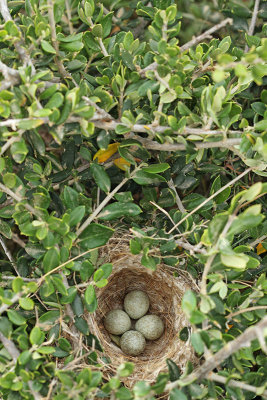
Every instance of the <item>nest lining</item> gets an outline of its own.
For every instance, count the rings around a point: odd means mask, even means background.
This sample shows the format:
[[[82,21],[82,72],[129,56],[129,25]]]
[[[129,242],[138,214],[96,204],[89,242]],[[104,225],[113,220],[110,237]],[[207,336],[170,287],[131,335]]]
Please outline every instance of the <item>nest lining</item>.
[[[104,355],[110,359],[110,364],[103,363],[102,369],[104,376],[108,379],[113,376],[119,365],[128,361],[134,362],[135,369],[132,375],[124,379],[125,385],[131,387],[138,380],[154,381],[159,373],[167,370],[166,359],[170,357],[183,370],[188,360],[195,362],[194,352],[190,344],[179,339],[179,333],[181,329],[189,324],[181,308],[181,302],[184,292],[193,286],[192,280],[184,276],[174,278],[170,272],[168,266],[160,265],[156,271],[151,271],[141,265],[140,256],[132,255],[126,247],[124,251],[112,252],[109,256],[109,261],[113,263],[113,271],[109,278],[108,285],[96,291],[98,300],[98,307],[95,313],[85,315],[92,333],[97,337],[104,351]],[[131,356],[124,354],[121,350],[111,339],[109,334],[106,330],[103,322],[106,315],[112,309],[123,309],[123,301],[126,294],[131,291],[137,289],[146,292],[150,300],[149,314],[156,314],[163,320],[165,327],[163,335],[159,339],[152,341],[147,340],[145,351],[137,356]]]

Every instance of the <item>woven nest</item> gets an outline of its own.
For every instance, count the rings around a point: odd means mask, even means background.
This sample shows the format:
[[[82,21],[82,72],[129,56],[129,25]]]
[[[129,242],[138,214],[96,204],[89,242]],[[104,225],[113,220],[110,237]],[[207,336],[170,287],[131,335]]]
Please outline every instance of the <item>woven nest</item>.
[[[124,384],[129,387],[133,386],[136,381],[141,380],[153,382],[159,373],[167,370],[166,359],[172,359],[183,371],[188,360],[195,362],[194,352],[190,344],[179,339],[179,333],[182,328],[190,326],[181,308],[181,301],[185,291],[196,284],[187,276],[174,277],[168,266],[160,265],[154,273],[141,265],[140,256],[130,254],[129,248],[125,246],[122,250],[109,252],[109,261],[113,263],[113,270],[106,287],[97,290],[98,306],[97,311],[93,314],[88,313],[86,317],[91,331],[98,339],[106,355],[110,360],[109,364],[103,363],[102,369],[104,376],[108,379],[113,376],[119,365],[128,361],[134,362],[135,366],[134,373],[130,376],[124,379]],[[150,307],[148,312],[158,315],[164,321],[165,327],[163,335],[157,341],[148,341],[144,352],[136,357],[126,355],[121,350],[111,339],[103,324],[104,317],[111,309],[123,309],[123,301],[126,294],[133,289],[140,289],[147,293],[150,299]]]

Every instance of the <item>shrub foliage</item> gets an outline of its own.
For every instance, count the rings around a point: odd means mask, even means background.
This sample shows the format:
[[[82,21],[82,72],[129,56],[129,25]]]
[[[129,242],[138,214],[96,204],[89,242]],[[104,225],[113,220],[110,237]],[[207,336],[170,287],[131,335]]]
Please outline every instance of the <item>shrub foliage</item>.
[[[266,399],[266,307],[267,223],[264,218],[266,213],[267,119],[266,61],[267,57],[266,23],[267,10],[265,1],[186,1],[158,0],[147,1],[41,0],[10,1],[1,0],[0,113],[0,236],[2,260],[0,267],[0,393],[3,399],[82,399],[110,397],[123,400],[155,398],[167,391],[172,399],[250,399],[260,396]],[[126,232],[131,235],[130,249],[133,254],[140,254],[144,266],[154,271],[162,261],[171,267],[175,278],[181,269],[192,275],[200,290],[186,292],[181,306],[193,328],[181,330],[180,338],[190,340],[199,360],[199,366],[188,365],[183,374],[172,360],[165,360],[170,373],[159,374],[156,383],[136,382],[131,391],[120,382],[120,378],[131,374],[135,364],[125,362],[110,381],[103,380],[99,359],[108,362],[97,339],[93,337],[83,316],[85,311],[94,312],[98,306],[94,288],[106,286],[112,267],[103,260],[99,249]]]

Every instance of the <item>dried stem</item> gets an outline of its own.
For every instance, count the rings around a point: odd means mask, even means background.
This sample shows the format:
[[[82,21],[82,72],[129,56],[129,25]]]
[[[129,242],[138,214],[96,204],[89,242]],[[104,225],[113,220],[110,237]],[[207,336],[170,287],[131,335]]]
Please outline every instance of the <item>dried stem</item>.
[[[176,199],[176,203],[180,212],[183,213],[187,212],[186,211],[186,209],[185,209],[179,196],[174,183],[172,178],[167,182],[170,189],[174,191]]]

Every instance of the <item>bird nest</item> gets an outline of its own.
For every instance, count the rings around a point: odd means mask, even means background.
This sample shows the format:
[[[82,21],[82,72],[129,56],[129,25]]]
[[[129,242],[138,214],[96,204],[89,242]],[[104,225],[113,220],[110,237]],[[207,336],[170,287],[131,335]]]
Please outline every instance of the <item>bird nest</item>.
[[[179,337],[180,330],[190,325],[181,308],[181,302],[184,292],[196,285],[192,279],[185,274],[175,278],[167,265],[159,265],[156,271],[152,271],[142,266],[140,260],[140,256],[131,254],[127,246],[118,251],[109,249],[109,260],[113,265],[113,270],[108,283],[105,287],[96,290],[98,302],[98,307],[95,313],[86,316],[91,332],[97,337],[103,349],[105,357],[109,359],[109,363],[103,361],[102,369],[104,376],[108,379],[113,376],[119,365],[125,362],[133,362],[135,366],[134,373],[123,380],[126,386],[131,387],[139,380],[154,382],[159,372],[166,372],[167,368],[166,359],[172,359],[183,372],[187,361],[196,362],[194,352],[189,341],[182,341]],[[150,300],[150,307],[148,312],[158,315],[164,321],[165,327],[164,333],[158,340],[148,341],[144,352],[135,357],[124,354],[121,350],[111,339],[103,324],[104,318],[109,311],[115,309],[123,309],[123,301],[126,294],[132,290],[137,289],[146,292]]]

